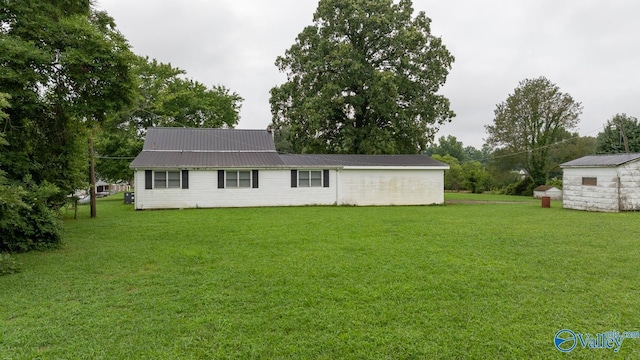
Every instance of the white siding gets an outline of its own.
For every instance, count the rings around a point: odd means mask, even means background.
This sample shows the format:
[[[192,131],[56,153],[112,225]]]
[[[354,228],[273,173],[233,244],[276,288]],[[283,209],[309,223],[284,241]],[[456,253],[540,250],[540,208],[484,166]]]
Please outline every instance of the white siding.
[[[615,212],[618,211],[618,178],[616,168],[612,167],[604,168],[606,167],[594,168],[581,167],[579,168],[565,168],[563,172],[563,207],[569,209],[593,211]],[[597,186],[592,186],[582,185],[582,181],[583,177],[593,177],[597,178]]]
[[[534,191],[534,198],[550,197],[553,200],[562,200],[562,190],[560,190],[556,188],[553,188],[546,191]]]
[[[302,205],[330,205],[335,204],[335,171],[330,171],[330,187],[298,188],[291,188],[290,175],[290,170],[258,170],[259,188],[218,188],[218,170],[189,170],[189,189],[163,189],[145,190],[145,171],[136,171],[136,193],[135,197],[136,209],[198,208],[223,207],[248,207]]]
[[[259,169],[259,188],[218,189],[218,174],[217,170],[189,170],[189,189],[145,189],[145,170],[140,170],[135,172],[135,209],[198,208],[221,207],[297,206],[312,205],[411,205],[443,204],[444,200],[444,170],[396,170],[363,170],[345,169],[329,171],[329,187],[291,187],[291,169]]]
[[[338,204],[345,205],[417,205],[440,204],[444,203],[444,170],[380,169],[346,169],[338,171]]]
[[[640,161],[635,161],[616,167],[587,167],[565,168],[563,172],[563,207],[570,209],[611,212],[635,210],[640,210]],[[597,186],[582,186],[582,177],[597,177]]]
[[[620,211],[635,211],[640,210],[640,161],[634,161],[618,167],[618,175],[620,179],[620,192],[619,196],[620,200]]]

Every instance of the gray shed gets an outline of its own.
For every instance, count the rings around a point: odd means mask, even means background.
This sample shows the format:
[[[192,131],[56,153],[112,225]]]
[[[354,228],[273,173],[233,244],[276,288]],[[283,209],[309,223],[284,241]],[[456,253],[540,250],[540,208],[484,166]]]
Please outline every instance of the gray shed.
[[[640,210],[640,153],[626,154],[590,155],[559,165],[563,170],[563,207],[569,209],[609,212],[630,211]]]

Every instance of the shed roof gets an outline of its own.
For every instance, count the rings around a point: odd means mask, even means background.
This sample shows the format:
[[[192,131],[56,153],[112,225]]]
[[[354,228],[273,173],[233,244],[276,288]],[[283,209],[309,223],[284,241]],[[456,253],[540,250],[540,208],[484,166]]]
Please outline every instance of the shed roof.
[[[636,160],[640,159],[640,153],[632,153],[630,154],[614,154],[592,155],[586,156],[561,164],[560,167],[613,167],[617,166]]]
[[[544,191],[555,190],[559,191],[561,190],[553,186],[545,185],[540,185],[533,190],[536,191]]]

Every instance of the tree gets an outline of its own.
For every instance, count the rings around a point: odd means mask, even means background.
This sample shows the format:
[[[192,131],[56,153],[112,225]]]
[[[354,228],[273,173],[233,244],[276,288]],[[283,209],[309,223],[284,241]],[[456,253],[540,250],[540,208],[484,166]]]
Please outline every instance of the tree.
[[[466,153],[466,157],[471,160],[477,161],[486,166],[488,165],[493,149],[490,145],[484,143],[481,149],[477,149],[472,146],[468,146],[464,148],[464,152]]]
[[[558,141],[561,132],[574,128],[577,124],[583,107],[569,95],[560,91],[559,87],[543,77],[535,79],[527,79],[520,82],[514,93],[509,95],[506,101],[498,104],[494,112],[495,116],[493,125],[485,125],[488,135],[487,144],[503,148],[502,154],[512,157],[511,161],[525,169],[537,185],[545,183],[551,166],[549,157],[551,145]]]
[[[612,154],[629,152],[636,153],[640,152],[640,124],[637,118],[623,114],[617,114],[607,121],[602,132],[597,135],[597,153],[604,154]]]
[[[444,189],[449,190],[459,191],[463,189],[463,185],[464,179],[461,166],[458,160],[450,155],[444,155],[434,154],[433,159],[440,161],[449,165],[449,170],[446,170],[444,176]]]
[[[238,123],[242,97],[222,86],[207,87],[196,81],[184,78],[186,71],[145,57],[138,56],[133,63],[132,72],[136,82],[135,100],[131,105],[110,117],[102,125],[96,144],[98,155],[97,172],[102,179],[111,181],[131,180],[133,172],[129,167],[130,160],[142,150],[144,136],[148,127],[162,126],[167,127],[177,126],[182,127],[233,127]]]
[[[449,99],[436,93],[445,81],[454,59],[438,37],[432,36],[430,28],[431,20],[421,11],[414,19],[411,0],[401,0],[397,3],[391,0],[320,0],[312,25],[305,28],[298,36],[295,44],[276,60],[276,66],[287,75],[287,82],[271,89],[271,107],[274,128],[290,127],[289,137],[294,152],[375,154],[380,153],[418,153],[423,150],[442,124],[450,120],[455,115],[449,108]]]
[[[133,83],[128,69],[131,57],[126,40],[116,29],[113,20],[106,13],[92,9],[90,2],[85,0],[59,1],[27,1],[5,0],[0,15],[0,61],[3,70],[0,74],[0,90],[10,94],[13,106],[6,111],[10,117],[2,122],[9,143],[6,153],[0,160],[0,164],[7,172],[7,178],[19,181],[28,176],[36,184],[47,182],[54,184],[60,189],[60,200],[86,182],[87,131],[126,104],[130,98]]]
[[[458,141],[455,136],[448,135],[446,138],[443,136],[438,139],[438,145],[433,144],[433,145],[426,149],[425,154],[431,156],[437,154],[442,156],[449,155],[457,159],[461,162],[465,162],[468,158],[468,157],[462,142]]]
[[[571,133],[565,130],[560,136],[560,141],[555,145],[551,147],[549,155],[550,161],[550,168],[549,177],[562,179],[562,170],[559,165],[566,162],[588,155],[596,153],[597,142],[595,138],[586,136],[582,138],[577,132]]]

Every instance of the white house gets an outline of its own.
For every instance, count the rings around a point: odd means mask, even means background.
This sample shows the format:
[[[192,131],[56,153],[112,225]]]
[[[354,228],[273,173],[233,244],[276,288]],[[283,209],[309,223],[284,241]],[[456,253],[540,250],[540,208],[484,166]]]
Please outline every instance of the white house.
[[[590,155],[560,165],[563,170],[563,208],[582,210],[611,212],[640,210],[640,153],[632,154]]]
[[[552,200],[562,200],[562,190],[561,190],[556,187],[545,185],[541,185],[537,187],[533,190],[534,199],[535,198],[549,197]]]
[[[130,165],[135,171],[135,209],[147,209],[272,206],[323,205],[415,205],[442,204],[444,200],[444,172],[449,166],[423,155],[310,155],[280,154],[276,152],[271,131],[261,130],[163,128],[150,128],[147,133],[143,149]]]

